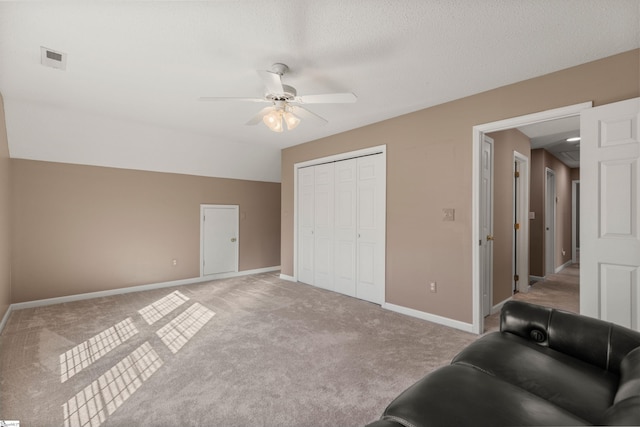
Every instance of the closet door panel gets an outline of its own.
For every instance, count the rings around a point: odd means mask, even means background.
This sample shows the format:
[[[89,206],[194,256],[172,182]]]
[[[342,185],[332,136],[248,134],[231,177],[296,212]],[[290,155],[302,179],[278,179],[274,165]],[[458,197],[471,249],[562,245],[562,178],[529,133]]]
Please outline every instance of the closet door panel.
[[[384,216],[385,208],[385,182],[384,157],[379,155],[357,158],[357,271],[356,296],[361,299],[380,304],[384,303],[384,291],[385,251],[384,244],[385,220]]]
[[[334,162],[314,167],[315,178],[314,201],[314,234],[315,238],[314,255],[314,285],[320,287],[331,290],[334,290],[334,260],[333,258],[334,250]]]
[[[313,284],[314,278],[314,248],[315,244],[314,237],[314,199],[315,195],[314,174],[314,169],[311,167],[299,169],[298,174],[298,274],[298,280],[304,283]]]
[[[335,221],[334,233],[335,251],[334,278],[336,291],[351,296],[356,296],[356,202],[357,164],[356,159],[335,162]]]

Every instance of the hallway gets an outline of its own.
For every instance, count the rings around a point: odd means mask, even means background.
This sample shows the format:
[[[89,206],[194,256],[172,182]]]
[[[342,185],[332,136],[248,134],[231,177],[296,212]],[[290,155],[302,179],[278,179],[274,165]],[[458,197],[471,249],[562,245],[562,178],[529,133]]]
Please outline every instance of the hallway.
[[[530,288],[528,293],[519,293],[514,295],[513,299],[532,303],[573,312],[579,313],[579,292],[580,264],[576,263],[568,266],[559,273],[550,275],[543,281],[536,282]],[[499,329],[499,318],[500,312],[491,315],[485,318],[485,333]]]

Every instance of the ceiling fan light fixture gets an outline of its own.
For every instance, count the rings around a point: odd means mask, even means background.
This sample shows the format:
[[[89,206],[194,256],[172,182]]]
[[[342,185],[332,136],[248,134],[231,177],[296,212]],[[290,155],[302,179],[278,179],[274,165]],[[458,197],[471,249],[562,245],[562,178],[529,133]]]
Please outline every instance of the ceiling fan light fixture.
[[[287,111],[283,112],[283,117],[286,124],[288,130],[292,130],[296,128],[299,124],[300,123],[300,119],[292,113]]]
[[[278,110],[274,110],[264,116],[263,119],[264,124],[271,130],[275,132],[283,132],[282,117],[282,112]]]

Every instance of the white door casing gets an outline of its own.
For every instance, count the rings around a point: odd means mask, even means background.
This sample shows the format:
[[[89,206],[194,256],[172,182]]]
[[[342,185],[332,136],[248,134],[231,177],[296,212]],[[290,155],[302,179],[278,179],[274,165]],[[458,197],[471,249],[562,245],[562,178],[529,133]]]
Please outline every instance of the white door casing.
[[[581,248],[580,295],[580,310],[582,314],[610,321],[640,331],[640,291],[639,286],[640,260],[640,239],[638,227],[640,212],[640,180],[638,169],[640,154],[640,97],[594,108],[581,114],[581,225],[580,244]]]
[[[480,247],[480,275],[482,299],[482,313],[483,317],[491,314],[492,303],[493,271],[493,155],[493,139],[485,135],[484,136],[481,147],[480,184],[480,238],[478,243]]]
[[[239,205],[201,205],[201,276],[207,276],[226,273],[238,272],[239,252]]]

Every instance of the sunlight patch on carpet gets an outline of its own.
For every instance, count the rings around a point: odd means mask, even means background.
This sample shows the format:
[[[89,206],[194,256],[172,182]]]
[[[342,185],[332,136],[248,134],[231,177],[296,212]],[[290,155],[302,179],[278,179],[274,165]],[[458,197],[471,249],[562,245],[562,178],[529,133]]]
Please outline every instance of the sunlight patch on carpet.
[[[64,353],[60,355],[61,383],[63,383],[93,363],[130,338],[138,333],[138,331],[130,317],[122,321],[85,341]]]
[[[143,383],[164,364],[149,342],[146,342],[109,370],[78,393],[63,405],[64,427],[98,427],[106,421],[107,417],[115,412],[130,396],[134,394]]]
[[[153,324],[189,300],[190,299],[178,291],[175,291],[170,294],[147,306],[139,310],[139,313],[149,325]]]
[[[161,329],[157,331],[157,335],[175,355],[211,318],[216,314],[199,303],[195,303]]]

